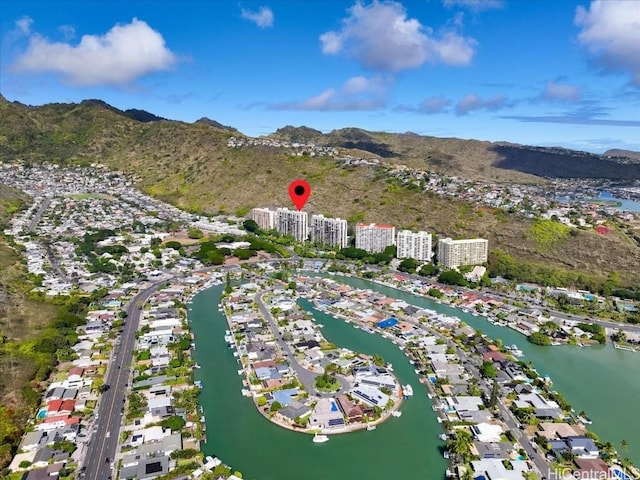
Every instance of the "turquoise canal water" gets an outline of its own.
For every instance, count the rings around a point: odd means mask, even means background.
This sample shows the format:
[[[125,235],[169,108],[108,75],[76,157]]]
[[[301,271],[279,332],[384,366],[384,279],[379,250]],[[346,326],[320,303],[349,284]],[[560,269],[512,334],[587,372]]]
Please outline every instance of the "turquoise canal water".
[[[491,324],[484,318],[465,313],[459,309],[436,303],[426,298],[357,278],[341,276],[326,276],[358,288],[367,288],[421,307],[432,309],[444,314],[455,316],[494,339],[502,339],[505,345],[517,344],[524,354],[523,361],[532,361],[538,372],[551,377],[554,389],[562,393],[577,412],[584,410],[594,423],[588,427],[604,441],[611,441],[622,456],[632,459],[635,465],[640,465],[640,374],[640,354],[616,349],[611,345],[589,347],[565,346],[539,346],[529,343],[526,337],[506,327]],[[624,451],[619,444],[624,438],[628,443],[628,450]]]
[[[204,383],[200,399],[206,419],[207,444],[203,444],[204,454],[217,456],[234,469],[242,471],[245,479],[272,480],[325,480],[352,478],[371,480],[406,479],[441,480],[444,476],[446,465],[439,448],[441,444],[437,437],[442,431],[426,395],[426,388],[419,384],[415,372],[399,348],[386,339],[358,330],[338,319],[314,309],[308,301],[300,300],[301,306],[310,311],[318,322],[324,325],[323,334],[330,341],[339,346],[370,354],[378,353],[393,364],[395,373],[403,384],[412,383],[415,395],[404,403],[402,417],[390,419],[372,432],[363,431],[331,436],[329,443],[313,444],[311,436],[289,431],[270,423],[257,412],[251,400],[241,395],[242,377],[237,374],[239,367],[231,349],[227,348],[223,338],[227,325],[225,317],[217,308],[224,286],[215,286],[196,295],[190,307],[189,318],[195,337],[195,360],[203,367],[196,371],[196,378]]]

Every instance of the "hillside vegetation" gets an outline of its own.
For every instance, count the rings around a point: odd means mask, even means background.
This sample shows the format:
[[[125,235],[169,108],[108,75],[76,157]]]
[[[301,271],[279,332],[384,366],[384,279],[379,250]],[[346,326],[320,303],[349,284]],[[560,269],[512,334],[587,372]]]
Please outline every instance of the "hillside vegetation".
[[[38,370],[47,363],[33,348],[35,340],[46,330],[47,324],[54,319],[59,307],[49,303],[30,298],[28,293],[34,286],[30,280],[20,255],[8,243],[6,239],[0,237],[0,373],[0,453],[0,468],[11,458],[14,447],[19,439],[27,419],[32,415],[32,411],[39,402],[40,394],[37,390],[38,386],[31,382],[37,378],[42,381],[48,374],[48,370],[42,370],[38,378]],[[11,215],[26,205],[29,197],[16,190],[0,184],[0,223],[7,221]]]
[[[73,163],[99,162],[129,173],[142,189],[163,200],[195,212],[245,214],[251,207],[290,205],[287,188],[293,178],[305,177],[312,187],[312,194],[305,208],[310,212],[343,217],[350,221],[387,222],[401,228],[426,229],[440,236],[463,237],[481,236],[490,239],[490,248],[532,265],[561,266],[569,270],[581,271],[603,281],[611,271],[618,271],[625,284],[633,282],[640,273],[640,250],[614,229],[606,237],[587,230],[556,231],[558,227],[516,217],[503,211],[468,205],[454,200],[407,189],[374,168],[337,165],[331,158],[292,157],[287,149],[270,147],[227,148],[227,139],[238,132],[213,121],[201,121],[194,124],[162,120],[148,122],[149,117],[137,113],[147,121],[138,121],[99,101],[31,107],[0,100],[0,159]],[[313,129],[286,127],[273,134],[279,138],[305,142],[312,141],[375,153],[385,160],[476,178],[484,176],[506,180],[539,181],[537,177],[492,166],[487,152],[497,145],[484,142],[367,132],[356,129],[346,129],[325,135]],[[565,156],[567,165],[580,154],[568,152]],[[549,150],[511,146],[512,150],[535,151]],[[564,155],[563,150],[553,150],[553,156]],[[470,158],[478,161],[474,169]]]

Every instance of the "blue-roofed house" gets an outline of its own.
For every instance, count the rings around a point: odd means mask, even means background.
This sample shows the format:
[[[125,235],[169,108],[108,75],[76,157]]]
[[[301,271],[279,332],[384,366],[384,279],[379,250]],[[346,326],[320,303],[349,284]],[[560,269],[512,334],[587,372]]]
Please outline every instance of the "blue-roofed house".
[[[289,405],[292,401],[294,396],[295,396],[299,393],[297,389],[288,389],[276,391],[272,391],[273,399],[282,405],[285,406]]]
[[[394,317],[390,317],[390,318],[384,320],[376,323],[376,325],[380,328],[389,328],[394,326],[398,324],[398,320]]]

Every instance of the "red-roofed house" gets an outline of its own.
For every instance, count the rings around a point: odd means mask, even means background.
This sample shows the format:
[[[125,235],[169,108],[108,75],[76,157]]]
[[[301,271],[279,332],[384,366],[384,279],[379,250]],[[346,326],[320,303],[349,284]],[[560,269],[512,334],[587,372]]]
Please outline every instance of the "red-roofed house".
[[[75,405],[75,400],[64,400],[60,399],[58,400],[52,400],[47,403],[47,416],[49,417],[59,415],[69,414],[74,411]]]
[[[84,369],[80,367],[74,367],[69,370],[69,371],[67,375],[67,379],[72,381],[76,381],[81,379],[83,375],[84,371]]]
[[[482,357],[484,361],[487,361],[498,362],[506,359],[505,355],[502,353],[498,351],[490,351],[483,353]]]

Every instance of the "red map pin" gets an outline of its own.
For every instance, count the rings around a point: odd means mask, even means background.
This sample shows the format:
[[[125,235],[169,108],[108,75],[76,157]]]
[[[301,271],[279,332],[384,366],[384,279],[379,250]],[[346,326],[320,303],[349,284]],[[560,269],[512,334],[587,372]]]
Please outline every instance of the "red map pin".
[[[301,210],[304,206],[311,193],[311,189],[308,183],[305,180],[299,179],[294,181],[290,184],[288,189],[289,195],[297,210]]]

